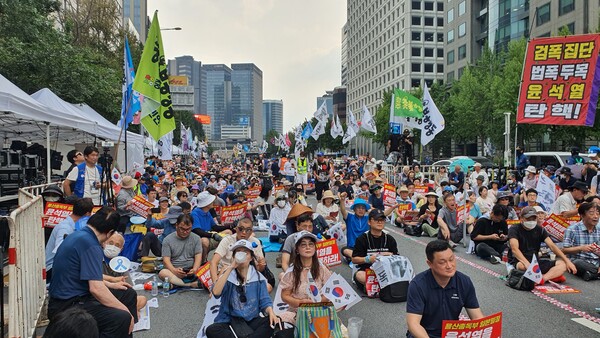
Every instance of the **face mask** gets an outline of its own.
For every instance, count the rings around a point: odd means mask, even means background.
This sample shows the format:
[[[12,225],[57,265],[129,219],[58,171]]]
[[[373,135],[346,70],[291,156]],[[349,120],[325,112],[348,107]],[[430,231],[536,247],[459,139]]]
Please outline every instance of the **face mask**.
[[[111,259],[117,256],[118,256],[121,251],[121,249],[114,245],[110,244],[109,243],[103,250],[104,254],[107,258]]]
[[[563,179],[567,178],[566,177],[566,175],[562,174],[559,176]]]
[[[524,227],[529,230],[533,229],[537,224],[537,221],[524,221],[523,224]]]
[[[507,184],[511,184],[514,182],[511,180],[507,180]]]
[[[247,253],[243,251],[238,251],[235,255],[235,259],[238,264],[241,264],[245,262],[246,261]]]
[[[359,187],[358,186],[360,185],[360,181],[356,181],[355,184],[355,186]]]
[[[286,204],[286,201],[285,201],[279,200],[281,201],[277,201],[277,206],[281,208],[284,208]]]
[[[48,202],[56,202],[60,200],[60,197],[56,196],[46,196],[44,199]]]

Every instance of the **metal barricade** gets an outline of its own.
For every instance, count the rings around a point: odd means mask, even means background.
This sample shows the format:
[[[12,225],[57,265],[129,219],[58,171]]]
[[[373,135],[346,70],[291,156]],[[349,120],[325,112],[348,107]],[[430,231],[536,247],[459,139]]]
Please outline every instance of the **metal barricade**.
[[[8,329],[9,337],[30,337],[34,335],[36,324],[46,297],[45,278],[45,267],[44,234],[41,222],[41,217],[43,210],[43,200],[41,195],[35,196],[29,191],[20,192],[18,196],[32,199],[14,210],[8,218],[10,233],[10,240],[8,252],[9,289],[8,296],[8,304],[10,313]]]

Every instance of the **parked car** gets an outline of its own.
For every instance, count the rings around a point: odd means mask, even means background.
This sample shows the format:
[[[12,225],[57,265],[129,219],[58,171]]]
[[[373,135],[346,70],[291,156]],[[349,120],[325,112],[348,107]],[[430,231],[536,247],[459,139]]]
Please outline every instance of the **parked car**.
[[[542,151],[540,152],[525,152],[525,154],[529,159],[531,165],[539,169],[540,168],[550,165],[554,166],[555,168],[559,168],[566,165],[567,159],[571,156],[570,152],[543,151]],[[586,153],[581,153],[579,154],[586,162],[590,160]]]

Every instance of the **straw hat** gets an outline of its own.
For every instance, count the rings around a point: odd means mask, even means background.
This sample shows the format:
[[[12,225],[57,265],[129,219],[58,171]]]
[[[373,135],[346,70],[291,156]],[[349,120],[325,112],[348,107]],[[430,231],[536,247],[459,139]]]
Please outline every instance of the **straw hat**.
[[[121,187],[127,189],[135,187],[137,185],[138,181],[130,176],[123,176],[121,183]]]
[[[296,205],[295,203],[288,214],[287,219],[287,220],[294,219],[299,216],[303,214],[308,213],[313,214],[314,212],[311,208],[300,203],[296,203]]]
[[[322,203],[326,198],[330,198],[335,200],[336,197],[334,195],[331,190],[327,190],[323,192],[323,195],[321,201]]]

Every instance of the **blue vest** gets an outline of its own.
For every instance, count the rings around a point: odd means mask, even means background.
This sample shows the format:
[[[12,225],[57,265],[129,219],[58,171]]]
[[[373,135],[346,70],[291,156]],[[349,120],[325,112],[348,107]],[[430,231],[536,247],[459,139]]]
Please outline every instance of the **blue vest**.
[[[83,198],[84,194],[84,189],[86,182],[85,183],[85,178],[86,162],[84,162],[78,165],[77,166],[78,172],[78,176],[75,182],[74,194],[79,198]],[[98,165],[96,165],[97,171],[98,169],[99,175],[98,179],[100,182],[100,180],[102,176],[102,167]]]

